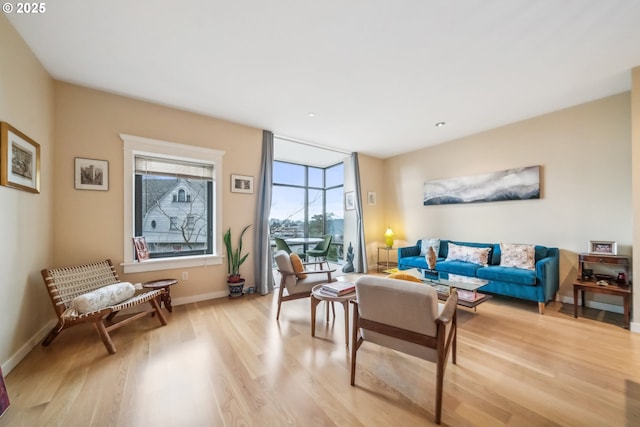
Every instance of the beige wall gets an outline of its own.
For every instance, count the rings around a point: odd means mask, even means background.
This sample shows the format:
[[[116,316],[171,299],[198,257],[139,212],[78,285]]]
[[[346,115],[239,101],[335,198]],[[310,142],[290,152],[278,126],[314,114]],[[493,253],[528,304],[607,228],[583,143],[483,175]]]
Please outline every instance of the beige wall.
[[[230,174],[239,174],[257,177],[260,167],[262,131],[203,116],[61,82],[55,82],[55,139],[58,143],[55,152],[55,190],[53,223],[55,228],[54,241],[54,263],[59,266],[111,258],[123,279],[138,282],[165,277],[181,278],[183,270],[189,273],[189,280],[180,282],[172,291],[172,297],[177,303],[201,299],[217,292],[219,296],[227,293],[226,264],[211,266],[123,275],[120,265],[123,261],[123,214],[123,143],[118,134],[122,133],[226,151],[223,160],[223,230],[231,226],[233,236],[237,237],[243,226],[255,222],[256,194],[230,193]],[[74,156],[105,160],[109,162],[109,192],[74,190]],[[251,255],[240,270],[249,285],[254,284],[253,261],[253,227],[245,235],[243,243]]]
[[[633,216],[634,221],[633,236],[633,242],[637,248],[640,243],[640,226],[636,225],[640,222],[640,66],[633,68],[632,73],[631,108],[632,150],[632,164]],[[640,292],[636,291],[633,294],[633,307],[636,309],[632,311],[634,323],[631,328],[635,332],[640,332],[639,317],[633,313],[637,313],[640,308]],[[636,256],[633,259],[634,283],[638,283],[636,277],[640,277],[640,257]]]
[[[13,368],[33,345],[32,339],[41,333],[54,314],[39,271],[51,262],[52,242],[51,203],[54,184],[52,179],[53,123],[53,82],[44,69],[4,16],[0,14],[0,121],[7,122],[41,145],[41,194],[34,194],[5,187],[0,187],[0,267],[0,362],[5,373]]]
[[[388,204],[392,207],[387,215],[399,237],[412,243],[424,236],[466,241],[530,243],[561,248],[560,294],[564,297],[571,295],[571,280],[576,277],[577,253],[585,251],[589,240],[613,240],[618,242],[619,254],[631,254],[632,233],[630,114],[630,93],[624,93],[509,125],[447,143],[392,158],[386,161]],[[536,200],[433,206],[422,206],[423,184],[429,180],[478,174],[531,165],[541,165],[541,199]],[[597,296],[596,300],[620,304],[616,299]]]

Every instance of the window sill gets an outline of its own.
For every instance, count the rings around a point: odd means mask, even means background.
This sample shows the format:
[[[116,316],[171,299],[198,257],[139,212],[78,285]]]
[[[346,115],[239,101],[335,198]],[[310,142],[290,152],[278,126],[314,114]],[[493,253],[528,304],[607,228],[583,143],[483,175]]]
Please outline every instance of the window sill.
[[[171,258],[159,258],[146,260],[142,262],[132,262],[122,263],[121,265],[124,269],[124,273],[135,273],[142,272],[166,270],[182,268],[196,267],[214,265],[220,265],[223,261],[223,257],[219,255],[198,255],[196,256],[191,256]]]

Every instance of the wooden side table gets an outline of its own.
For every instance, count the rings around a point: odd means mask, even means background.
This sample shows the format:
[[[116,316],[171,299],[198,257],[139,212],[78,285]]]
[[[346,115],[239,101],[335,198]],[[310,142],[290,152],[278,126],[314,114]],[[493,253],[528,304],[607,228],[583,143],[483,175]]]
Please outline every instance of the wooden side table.
[[[377,258],[378,256],[377,263],[377,270],[380,271],[381,267],[384,267],[386,272],[391,267],[397,267],[398,263],[394,261],[390,261],[390,252],[398,250],[397,248],[382,246],[378,247]],[[381,251],[386,251],[386,261],[382,259],[380,255]]]
[[[315,337],[317,305],[322,301],[327,301],[327,304],[331,301],[333,309],[333,302],[338,302],[343,305],[345,312],[345,344],[349,346],[349,301],[355,300],[356,296],[355,291],[342,296],[330,296],[321,292],[320,290],[324,284],[320,284],[312,287],[311,300],[311,333],[312,337]],[[329,320],[328,307],[327,305],[327,321]],[[334,318],[335,320],[335,312],[333,312]]]
[[[585,292],[589,292],[612,295],[620,296],[623,298],[624,320],[625,329],[629,329],[630,321],[630,314],[631,286],[610,284],[607,286],[600,286],[594,281],[576,280],[573,284],[574,312],[574,317],[578,319],[578,293],[580,290],[581,294],[582,306],[585,307]]]
[[[161,279],[143,283],[142,286],[143,288],[158,289],[162,288],[166,290],[160,297],[161,304],[164,303],[165,308],[170,312],[172,312],[171,298],[170,293],[170,287],[178,283],[178,281],[174,279]]]

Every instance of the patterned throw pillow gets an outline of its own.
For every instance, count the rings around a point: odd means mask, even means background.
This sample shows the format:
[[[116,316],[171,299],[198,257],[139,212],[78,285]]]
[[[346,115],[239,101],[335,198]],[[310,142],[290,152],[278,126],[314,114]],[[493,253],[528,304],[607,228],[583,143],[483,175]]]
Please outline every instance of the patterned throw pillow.
[[[421,279],[411,274],[405,273],[395,273],[388,276],[386,277],[393,279],[397,279],[409,281],[413,282],[422,283]]]
[[[117,304],[130,298],[135,294],[135,289],[134,285],[128,282],[121,282],[108,285],[87,293],[75,297],[70,305],[80,313],[87,313],[95,311]]]
[[[533,245],[517,244],[510,244],[500,243],[501,253],[501,257],[500,266],[507,267],[512,267],[531,270],[535,270],[535,248]]]
[[[477,264],[484,266],[488,266],[489,254],[492,248],[482,248],[459,245],[452,243],[448,243],[448,255],[445,261],[462,261]]]
[[[300,258],[297,254],[292,252],[290,255],[290,259],[295,273],[299,273],[295,275],[297,275],[298,279],[304,279],[308,277],[308,275],[304,272],[305,270],[302,262]]]
[[[439,256],[440,240],[439,238],[423,238],[421,241],[421,250],[420,255],[422,256],[426,256],[429,247],[433,247],[435,253],[437,258]]]

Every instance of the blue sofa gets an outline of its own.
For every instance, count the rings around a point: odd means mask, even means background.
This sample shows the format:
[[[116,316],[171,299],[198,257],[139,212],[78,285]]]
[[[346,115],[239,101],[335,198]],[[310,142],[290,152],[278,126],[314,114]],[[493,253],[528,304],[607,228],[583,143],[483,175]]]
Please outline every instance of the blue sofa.
[[[529,270],[512,267],[500,267],[500,243],[481,243],[441,240],[435,270],[439,273],[450,273],[487,280],[490,282],[477,290],[481,292],[508,296],[533,301],[537,301],[540,314],[544,313],[545,302],[555,299],[559,286],[559,249],[535,245],[535,270]],[[450,242],[459,245],[483,248],[491,248],[488,266],[459,261],[446,261]],[[404,270],[412,268],[428,269],[424,254],[420,256],[421,250],[421,240],[418,240],[416,246],[402,247],[398,249],[398,270]]]

